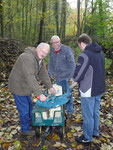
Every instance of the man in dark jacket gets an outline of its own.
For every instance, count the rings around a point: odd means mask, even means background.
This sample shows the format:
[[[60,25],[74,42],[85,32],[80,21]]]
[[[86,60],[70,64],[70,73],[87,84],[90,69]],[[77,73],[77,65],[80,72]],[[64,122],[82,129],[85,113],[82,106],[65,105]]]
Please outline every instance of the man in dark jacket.
[[[102,48],[96,43],[92,43],[92,39],[86,34],[83,34],[78,37],[78,44],[80,48],[83,52],[79,55],[77,63],[77,65],[73,78],[74,81],[79,83],[79,89],[81,96],[81,105],[83,121],[83,131],[84,135],[80,137],[76,137],[76,139],[78,142],[85,143],[90,143],[93,139],[94,136],[99,136],[99,123],[100,111],[99,113],[101,97],[102,95],[105,91],[105,63],[104,56],[102,52]]]
[[[74,72],[75,68],[75,61],[73,53],[71,48],[65,45],[61,44],[60,39],[58,36],[54,35],[53,37],[52,35],[51,41],[52,45],[52,49],[50,53],[49,62],[49,67],[48,65],[49,70],[49,74],[51,79],[53,74],[54,75],[56,80],[56,83],[61,86],[62,86],[63,92],[65,92],[69,90],[70,90],[71,94],[69,101],[66,105],[67,111],[67,118],[71,118],[73,113],[73,102],[72,89],[69,89],[69,85],[70,87],[68,80],[73,77]]]
[[[49,89],[51,93],[55,94],[56,92],[52,86],[47,72],[45,67],[43,63],[43,59],[47,56],[50,50],[50,46],[46,43],[40,43],[37,48],[32,47],[28,47],[26,48],[24,53],[21,54],[14,65],[9,77],[9,81],[8,85],[9,91],[13,93],[13,94],[18,111],[20,116],[21,126],[21,130],[23,135],[33,135],[34,133],[34,131],[30,131],[30,122],[32,118],[31,116],[32,106],[31,93],[33,93],[40,98],[41,101],[45,101],[46,100],[46,96],[42,94],[42,90],[40,88],[38,84],[37,78],[39,77],[42,81],[45,86]]]

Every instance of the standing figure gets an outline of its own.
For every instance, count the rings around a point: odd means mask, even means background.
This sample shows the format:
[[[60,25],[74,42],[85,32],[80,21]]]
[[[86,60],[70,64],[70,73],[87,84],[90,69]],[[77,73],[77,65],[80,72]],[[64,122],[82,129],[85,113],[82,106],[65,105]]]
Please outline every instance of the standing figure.
[[[81,108],[83,120],[83,133],[84,135],[80,137],[76,137],[76,141],[80,142],[81,143],[85,143],[90,144],[88,143],[92,142],[94,136],[99,136],[99,124],[100,110],[99,112],[100,107],[100,103],[102,95],[105,91],[105,64],[104,55],[103,55],[101,46],[94,42],[92,42],[92,40],[87,34],[83,34],[78,37],[78,45],[83,52],[79,55],[78,59],[77,64],[73,78],[74,81],[79,83],[79,89],[81,96]]]
[[[68,92],[66,91],[70,90],[71,94],[69,101],[66,105],[67,111],[67,118],[71,118],[73,113],[73,102],[72,89],[69,89],[70,84],[68,83],[69,79],[73,77],[74,71],[73,69],[75,69],[75,61],[73,53],[71,48],[65,45],[61,44],[60,39],[58,36],[54,35],[51,39],[52,47],[50,54],[49,60],[49,64],[48,69],[49,67],[49,74],[51,79],[54,74],[56,81],[56,83],[61,86],[62,86],[63,92]]]

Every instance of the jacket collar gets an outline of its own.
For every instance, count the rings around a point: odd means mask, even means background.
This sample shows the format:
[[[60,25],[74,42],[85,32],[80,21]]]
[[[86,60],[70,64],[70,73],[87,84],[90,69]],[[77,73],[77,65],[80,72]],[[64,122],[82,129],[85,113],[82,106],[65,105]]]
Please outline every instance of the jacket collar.
[[[40,60],[37,54],[36,50],[35,48],[32,52],[33,55],[37,61],[41,61]]]

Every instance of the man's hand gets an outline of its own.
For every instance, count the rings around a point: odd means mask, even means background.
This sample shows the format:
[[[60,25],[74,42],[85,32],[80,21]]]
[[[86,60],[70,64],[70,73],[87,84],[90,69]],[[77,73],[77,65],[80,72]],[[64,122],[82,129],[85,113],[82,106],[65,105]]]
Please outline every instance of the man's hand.
[[[68,82],[70,83],[71,86],[74,82],[73,78],[71,78],[71,80],[70,78]]]
[[[69,88],[74,88],[72,87],[76,86],[77,82],[74,82],[74,80],[72,78],[69,80],[70,86]]]
[[[56,94],[56,90],[54,88],[50,88],[49,90],[50,94],[56,95],[54,94]]]
[[[44,95],[42,94],[39,96],[40,100],[40,101],[45,102],[47,97]]]

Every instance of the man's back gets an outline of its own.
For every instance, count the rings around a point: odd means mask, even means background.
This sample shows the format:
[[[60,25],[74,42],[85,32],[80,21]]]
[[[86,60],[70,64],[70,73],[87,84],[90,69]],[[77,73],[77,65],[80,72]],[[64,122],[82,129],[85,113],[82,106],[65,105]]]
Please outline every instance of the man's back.
[[[88,56],[89,62],[89,64],[92,68],[93,73],[92,80],[92,92],[93,96],[96,95],[98,95],[104,92],[105,92],[105,64],[104,55],[103,55],[101,47],[97,44],[96,43],[92,43],[88,45],[84,51],[84,53]]]

